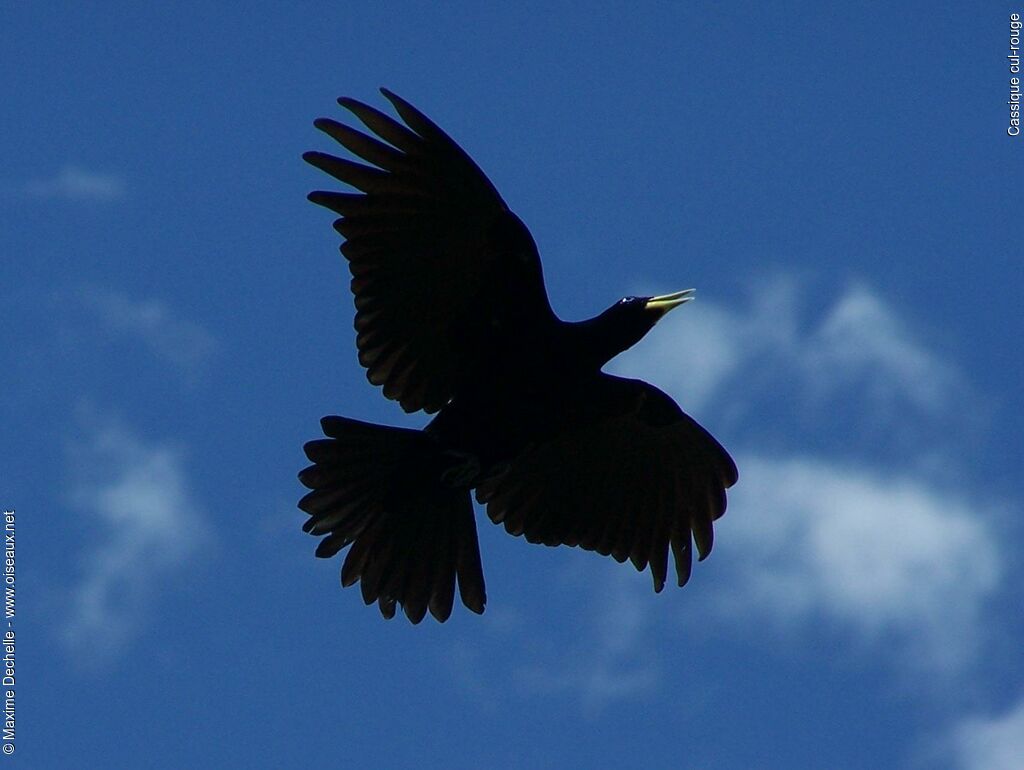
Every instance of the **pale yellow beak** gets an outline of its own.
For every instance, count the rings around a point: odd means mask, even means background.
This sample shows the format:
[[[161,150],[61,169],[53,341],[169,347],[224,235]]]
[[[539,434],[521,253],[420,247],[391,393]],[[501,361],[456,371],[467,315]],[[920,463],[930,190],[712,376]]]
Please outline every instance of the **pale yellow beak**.
[[[655,312],[659,318],[672,309],[689,301],[695,298],[695,289],[691,288],[670,294],[653,297],[648,300],[645,304],[645,309]]]

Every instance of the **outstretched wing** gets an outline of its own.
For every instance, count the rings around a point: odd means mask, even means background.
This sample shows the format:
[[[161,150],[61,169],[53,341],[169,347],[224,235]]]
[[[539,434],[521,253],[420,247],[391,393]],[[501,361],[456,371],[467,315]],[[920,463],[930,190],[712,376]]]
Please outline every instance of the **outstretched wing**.
[[[544,287],[539,257],[530,232],[508,208],[485,174],[449,136],[410,104],[382,88],[406,125],[352,98],[337,100],[380,139],[323,117],[314,124],[368,165],[318,152],[306,152],[303,159],[361,192],[351,193],[317,191],[309,199],[342,215],[333,225],[346,240],[340,249],[349,263],[356,309],[357,349],[368,378],[407,411],[437,412],[458,390],[459,383],[485,365],[480,356],[492,353],[504,330],[516,325],[526,332],[554,321]]]
[[[488,516],[514,535],[522,535],[535,544],[576,546],[614,557],[619,563],[629,558],[639,571],[650,565],[655,591],[661,591],[666,580],[668,549],[672,550],[680,587],[689,580],[694,542],[701,560],[711,552],[713,541],[713,523],[726,509],[726,490],[738,480],[736,467],[726,450],[667,395],[647,383],[601,374],[596,386],[601,392],[573,414],[567,428],[521,453],[505,473],[477,487],[477,501],[486,503]]]

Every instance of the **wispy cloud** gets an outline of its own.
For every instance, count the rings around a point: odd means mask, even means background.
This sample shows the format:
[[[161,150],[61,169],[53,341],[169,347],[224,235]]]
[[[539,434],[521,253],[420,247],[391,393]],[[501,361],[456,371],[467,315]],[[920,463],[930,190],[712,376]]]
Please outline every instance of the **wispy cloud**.
[[[126,186],[122,177],[113,174],[90,171],[74,165],[63,166],[54,176],[35,179],[25,182],[21,189],[24,195],[31,198],[46,199],[60,199],[78,202],[106,202],[119,198],[124,194]]]
[[[1024,756],[1024,697],[1004,715],[987,717],[969,717],[959,724],[954,732],[954,749],[958,766],[964,770],[1019,770]]]
[[[137,300],[117,292],[96,287],[86,287],[79,290],[79,296],[84,305],[95,313],[109,331],[136,338],[144,343],[152,353],[191,374],[217,350],[217,339],[201,326],[189,320],[178,317],[165,303],[155,299]]]
[[[756,615],[786,623],[832,618],[857,632],[864,642],[886,641],[888,647],[908,653],[901,658],[938,670],[951,670],[971,660],[977,647],[983,605],[997,585],[1004,569],[990,517],[960,493],[896,472],[840,464],[806,457],[777,458],[741,455],[742,483],[733,490],[731,505],[740,515],[725,518],[720,524],[721,538],[739,551],[730,582],[713,603],[721,611],[747,620]]]
[[[150,600],[207,539],[204,517],[192,495],[179,452],[161,443],[144,441],[119,422],[86,413],[84,438],[68,449],[72,467],[69,503],[95,530],[95,540],[83,550],[80,577],[70,591],[70,605],[63,640],[76,652],[84,652],[101,659],[124,646],[143,623]]]
[[[889,404],[903,396],[922,410],[935,413],[947,407],[952,397],[964,384],[954,368],[930,352],[910,331],[902,320],[881,298],[862,284],[853,284],[844,294],[802,345],[798,339],[791,349],[791,356],[802,365],[809,382],[819,389],[834,389],[853,382],[866,386],[864,393],[876,405]]]
[[[808,322],[803,307],[810,304],[808,293],[794,278],[778,277],[755,287],[746,306],[731,308],[703,298],[670,316],[671,333],[657,333],[615,361],[614,371],[641,372],[684,399],[688,408],[700,412],[711,409],[726,413],[731,405],[755,402],[758,396],[783,393],[809,407],[842,394],[855,397],[863,417],[887,419],[904,406],[926,415],[937,415],[963,394],[967,384],[954,368],[930,352],[903,320],[882,298],[862,283],[851,283],[824,314]]]

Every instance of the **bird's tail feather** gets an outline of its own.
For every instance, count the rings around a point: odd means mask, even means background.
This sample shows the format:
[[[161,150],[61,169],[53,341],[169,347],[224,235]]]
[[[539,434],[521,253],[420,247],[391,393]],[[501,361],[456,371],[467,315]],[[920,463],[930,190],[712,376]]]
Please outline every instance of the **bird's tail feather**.
[[[351,545],[340,574],[343,587],[359,582],[365,603],[377,602],[384,617],[393,618],[398,603],[412,623],[420,622],[428,610],[441,623],[451,615],[457,578],[461,600],[472,612],[483,613],[486,597],[470,491],[448,487],[439,481],[443,459],[432,439],[421,431],[377,425],[332,415],[320,421],[327,438],[307,442],[304,452],[314,464],[300,472],[299,481],[311,490],[297,505],[310,516],[302,529],[315,535],[326,535],[316,550],[317,557],[329,557]]]

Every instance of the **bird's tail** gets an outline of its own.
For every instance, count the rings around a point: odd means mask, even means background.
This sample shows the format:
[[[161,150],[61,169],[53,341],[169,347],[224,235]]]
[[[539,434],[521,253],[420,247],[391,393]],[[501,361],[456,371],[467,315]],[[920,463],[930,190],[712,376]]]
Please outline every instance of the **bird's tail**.
[[[486,596],[470,490],[453,488],[441,482],[445,459],[433,440],[421,431],[377,425],[329,415],[320,421],[327,438],[310,441],[304,447],[307,456],[314,464],[300,472],[299,481],[311,490],[297,505],[310,516],[302,528],[313,535],[327,535],[316,548],[316,556],[326,558],[351,545],[340,572],[343,587],[360,582],[363,599],[368,604],[376,600],[384,617],[393,618],[398,603],[412,623],[420,622],[428,610],[441,623],[451,615],[456,579],[463,604],[476,613],[483,613]]]

